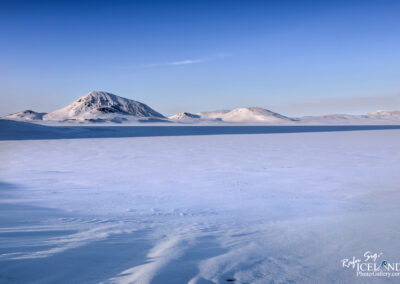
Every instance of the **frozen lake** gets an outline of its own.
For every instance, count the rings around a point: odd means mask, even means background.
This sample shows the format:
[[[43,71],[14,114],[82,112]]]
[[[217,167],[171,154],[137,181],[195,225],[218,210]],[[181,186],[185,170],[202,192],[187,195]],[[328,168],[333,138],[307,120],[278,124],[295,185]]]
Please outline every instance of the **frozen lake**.
[[[394,129],[336,129],[313,131],[285,131],[294,133],[246,134],[235,131],[236,135],[200,135],[190,132],[184,134],[144,137],[94,138],[83,138],[81,129],[65,127],[63,136],[58,128],[46,137],[47,128],[23,132],[29,140],[20,135],[17,128],[26,126],[17,122],[13,132],[0,132],[0,238],[0,283],[199,283],[398,283],[399,278],[357,277],[354,269],[342,267],[342,259],[362,256],[367,251],[383,253],[384,258],[392,262],[399,262],[400,238],[400,129]],[[91,137],[114,137],[106,134],[116,130],[99,128]],[[122,126],[118,133],[126,131]]]

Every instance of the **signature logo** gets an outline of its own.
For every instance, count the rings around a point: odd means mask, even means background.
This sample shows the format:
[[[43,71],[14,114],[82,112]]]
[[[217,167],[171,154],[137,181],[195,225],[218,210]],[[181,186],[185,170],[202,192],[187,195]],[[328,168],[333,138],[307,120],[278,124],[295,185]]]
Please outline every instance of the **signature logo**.
[[[385,259],[382,259],[383,253],[381,252],[376,252],[366,251],[361,258],[355,257],[342,259],[341,262],[343,268],[347,268],[351,269],[356,270],[356,275],[363,277],[369,276],[380,277],[393,277],[400,276],[400,262],[391,262]]]

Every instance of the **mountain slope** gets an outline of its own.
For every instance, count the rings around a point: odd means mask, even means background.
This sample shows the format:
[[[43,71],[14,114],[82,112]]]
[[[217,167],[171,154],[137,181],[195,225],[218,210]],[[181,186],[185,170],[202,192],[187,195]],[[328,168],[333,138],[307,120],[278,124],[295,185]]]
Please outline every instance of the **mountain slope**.
[[[182,112],[168,117],[170,120],[181,120],[187,121],[196,120],[200,119],[200,116],[195,114],[193,114],[186,112]]]
[[[132,100],[124,98],[105,92],[92,91],[76,100],[71,104],[63,108],[50,112],[42,117],[45,120],[54,120],[58,121],[73,120],[77,120],[81,121],[88,120],[90,121],[95,120],[109,120],[113,121],[117,120],[138,119],[148,119],[152,118],[161,119],[165,119],[165,117],[145,104]]]

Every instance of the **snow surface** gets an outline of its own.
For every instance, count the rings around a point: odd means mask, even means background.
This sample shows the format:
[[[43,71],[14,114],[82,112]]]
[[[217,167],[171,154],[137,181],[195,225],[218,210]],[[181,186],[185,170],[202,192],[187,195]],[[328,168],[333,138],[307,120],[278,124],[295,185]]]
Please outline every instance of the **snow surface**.
[[[226,283],[229,278],[238,283],[398,283],[398,279],[356,278],[354,270],[342,268],[341,259],[362,255],[366,250],[383,252],[387,260],[399,262],[399,210],[400,130],[380,130],[376,131],[356,131],[244,135],[145,137],[101,139],[60,139],[0,141],[0,283],[17,283]],[[42,132],[49,128],[35,125]]]

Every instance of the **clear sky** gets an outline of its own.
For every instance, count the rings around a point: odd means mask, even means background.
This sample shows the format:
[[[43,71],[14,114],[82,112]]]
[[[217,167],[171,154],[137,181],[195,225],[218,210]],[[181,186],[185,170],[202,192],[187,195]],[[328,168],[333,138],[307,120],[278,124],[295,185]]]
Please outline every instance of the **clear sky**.
[[[0,5],[0,115],[27,109],[49,111],[67,105],[80,96],[92,90],[100,90],[140,101],[167,115],[183,111],[193,112],[249,106],[259,106],[290,116],[332,113],[361,113],[383,109],[400,109],[400,1],[377,0],[373,1],[284,1],[233,1],[167,1],[9,1],[1,0]]]

